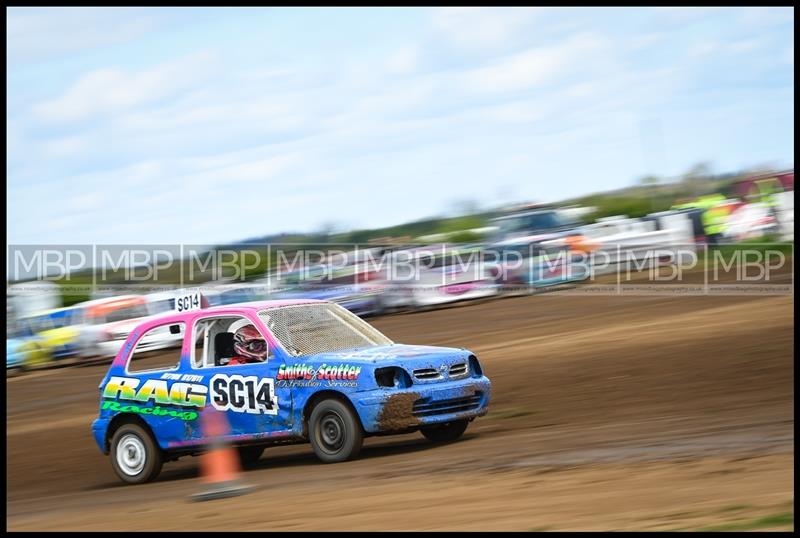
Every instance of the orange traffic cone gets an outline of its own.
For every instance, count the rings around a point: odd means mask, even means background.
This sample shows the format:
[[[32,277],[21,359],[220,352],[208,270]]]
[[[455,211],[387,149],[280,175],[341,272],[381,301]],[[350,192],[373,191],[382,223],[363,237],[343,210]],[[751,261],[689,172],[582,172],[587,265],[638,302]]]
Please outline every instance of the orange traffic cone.
[[[242,484],[239,477],[241,472],[239,457],[236,451],[224,438],[230,431],[225,415],[212,408],[208,408],[205,412],[201,413],[201,423],[204,434],[209,441],[209,449],[200,457],[201,475],[202,481],[208,485],[205,491],[192,495],[192,500],[200,501],[231,497],[241,495],[252,491],[253,487]]]

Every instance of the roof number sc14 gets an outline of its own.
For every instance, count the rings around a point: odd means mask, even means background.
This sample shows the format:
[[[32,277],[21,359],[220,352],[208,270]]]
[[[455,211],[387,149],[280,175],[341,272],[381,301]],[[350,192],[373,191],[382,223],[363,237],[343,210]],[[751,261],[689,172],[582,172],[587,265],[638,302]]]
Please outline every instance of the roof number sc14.
[[[201,305],[200,292],[195,292],[177,297],[175,303],[175,309],[178,313],[186,311],[200,309]]]

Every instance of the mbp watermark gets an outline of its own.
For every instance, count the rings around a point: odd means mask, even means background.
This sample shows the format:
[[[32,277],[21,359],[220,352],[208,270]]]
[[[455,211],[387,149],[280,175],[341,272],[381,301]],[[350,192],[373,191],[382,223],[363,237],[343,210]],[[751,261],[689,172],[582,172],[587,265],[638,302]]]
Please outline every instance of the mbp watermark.
[[[415,293],[419,290],[452,298],[473,296],[476,289],[519,289],[538,290],[566,286],[574,291],[595,294],[643,294],[664,293],[707,294],[720,293],[785,294],[793,292],[793,243],[734,244],[710,246],[702,244],[604,244],[591,249],[579,249],[554,241],[514,245],[402,244],[245,244],[220,247],[205,245],[9,245],[7,255],[7,279],[9,283],[50,281],[65,286],[89,286],[94,290],[132,290],[227,286],[261,286],[253,293],[261,296],[261,290],[310,290],[340,287],[344,293]]]

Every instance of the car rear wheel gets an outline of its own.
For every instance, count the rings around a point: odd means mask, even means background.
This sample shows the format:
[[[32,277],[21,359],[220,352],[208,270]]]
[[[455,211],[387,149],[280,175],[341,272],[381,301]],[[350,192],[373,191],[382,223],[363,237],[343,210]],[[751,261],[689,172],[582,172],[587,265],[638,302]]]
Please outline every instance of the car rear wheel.
[[[460,420],[431,426],[422,427],[421,432],[428,440],[439,443],[444,442],[453,441],[459,438],[464,432],[469,424],[469,420]]]
[[[348,460],[357,456],[363,444],[363,434],[359,420],[347,405],[337,400],[327,399],[319,403],[314,409],[309,420],[309,435],[311,444],[315,453],[320,460],[326,463],[334,463]]]
[[[148,482],[156,478],[160,471],[163,463],[161,452],[151,435],[139,424],[123,424],[114,434],[111,441],[111,457],[112,467],[120,479],[129,484],[138,484]]]

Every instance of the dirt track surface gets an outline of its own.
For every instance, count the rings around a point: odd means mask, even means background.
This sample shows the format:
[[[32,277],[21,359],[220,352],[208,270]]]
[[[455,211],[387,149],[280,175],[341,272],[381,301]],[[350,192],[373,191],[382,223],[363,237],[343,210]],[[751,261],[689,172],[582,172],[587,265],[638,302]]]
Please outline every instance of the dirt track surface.
[[[242,477],[257,490],[245,497],[194,504],[187,497],[203,489],[195,457],[167,464],[156,482],[140,486],[122,486],[91,438],[90,425],[98,406],[98,385],[106,367],[65,368],[32,373],[7,379],[7,530],[377,530],[432,529],[567,530],[695,529],[718,524],[747,525],[762,517],[760,528],[793,529],[793,297],[592,297],[553,293],[374,319],[373,324],[397,342],[468,347],[477,354],[494,386],[489,416],[474,421],[460,441],[435,447],[418,434],[368,439],[358,460],[334,465],[319,464],[308,445],[267,449],[260,462]]]

